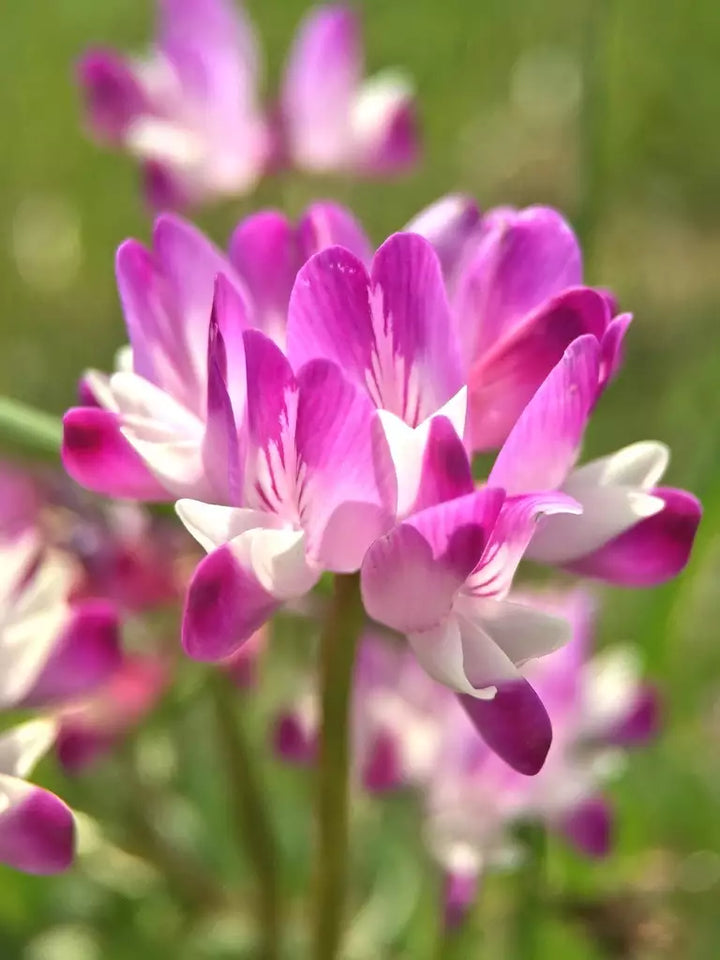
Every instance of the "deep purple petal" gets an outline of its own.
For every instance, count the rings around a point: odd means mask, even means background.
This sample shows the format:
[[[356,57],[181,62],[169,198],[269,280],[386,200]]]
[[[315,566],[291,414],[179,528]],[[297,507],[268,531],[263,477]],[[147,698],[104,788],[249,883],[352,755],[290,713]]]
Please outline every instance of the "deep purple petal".
[[[612,841],[613,815],[610,805],[602,797],[595,797],[582,802],[564,817],[560,824],[561,831],[568,841],[581,852],[593,858],[602,858],[610,852]]]
[[[523,679],[499,687],[493,700],[480,699],[464,694],[459,695],[459,700],[485,742],[502,759],[517,772],[530,776],[537,774],[542,769],[552,741],[552,728],[546,709],[529,683]]]
[[[119,417],[112,412],[97,408],[73,408],[66,413],[63,419],[63,437],[62,458],[64,467],[73,479],[91,491],[112,497],[150,501],[163,501],[174,499],[148,471],[142,459],[121,433]]]
[[[688,563],[695,536],[702,514],[701,503],[690,492],[669,488],[654,488],[651,493],[665,501],[665,508],[658,513],[639,522],[595,551],[568,565],[568,569],[583,576],[589,576],[622,586],[633,587],[650,587],[664,582],[678,575]]]
[[[267,450],[272,446],[281,448],[285,437],[295,424],[290,408],[296,403],[297,383],[286,357],[275,343],[259,331],[249,330],[244,333],[244,340],[247,368],[247,398],[248,426],[250,441],[260,450]]]
[[[0,776],[0,797],[5,793],[9,800],[9,804],[0,815],[0,861],[26,873],[45,875],[61,872],[69,867],[74,856],[75,833],[74,819],[70,810],[60,799],[50,792],[10,777]]]
[[[662,722],[662,705],[659,691],[653,686],[645,684],[639,691],[630,711],[615,727],[602,736],[603,741],[616,745],[624,747],[643,745],[657,736]]]
[[[86,52],[77,64],[76,76],[84,98],[88,121],[93,133],[101,139],[114,143],[121,143],[131,123],[147,109],[147,98],[138,77],[126,59],[111,50],[97,49]]]
[[[119,665],[121,661],[118,612],[113,605],[101,600],[90,600],[75,605],[70,619],[39,676],[22,701],[24,707],[47,707],[92,693],[109,678]]]
[[[362,771],[362,781],[364,788],[373,793],[382,793],[397,789],[402,785],[402,769],[396,738],[387,731],[380,730],[374,736],[364,759]]]
[[[273,742],[276,754],[287,762],[300,765],[308,765],[316,759],[317,744],[315,735],[308,732],[302,718],[293,711],[289,711],[279,716],[273,728]]]

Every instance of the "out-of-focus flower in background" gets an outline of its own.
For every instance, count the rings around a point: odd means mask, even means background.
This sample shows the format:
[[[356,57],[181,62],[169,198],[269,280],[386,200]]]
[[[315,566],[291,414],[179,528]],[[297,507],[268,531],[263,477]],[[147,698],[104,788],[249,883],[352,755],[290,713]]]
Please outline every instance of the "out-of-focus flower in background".
[[[417,161],[418,144],[413,93],[407,78],[395,70],[363,81],[363,59],[358,16],[343,5],[321,7],[305,18],[291,52],[278,106],[264,109],[262,104],[260,47],[245,11],[228,0],[159,0],[159,21],[155,43],[148,57],[134,59],[100,47],[86,53],[78,65],[78,81],[84,94],[88,126],[97,140],[125,149],[141,161],[146,199],[154,208],[170,208],[251,192],[265,172],[286,164],[315,172],[338,172],[375,175],[402,171]]]

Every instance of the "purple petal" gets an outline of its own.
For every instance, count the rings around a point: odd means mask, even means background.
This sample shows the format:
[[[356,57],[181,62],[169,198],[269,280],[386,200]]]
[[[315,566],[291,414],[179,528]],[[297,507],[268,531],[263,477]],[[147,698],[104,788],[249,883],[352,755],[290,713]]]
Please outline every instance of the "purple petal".
[[[396,234],[383,244],[373,262],[371,281],[361,262],[349,252],[336,247],[314,256],[300,271],[291,299],[288,329],[288,354],[295,369],[312,358],[323,357],[334,361],[360,385],[366,388],[377,406],[393,412],[413,427],[434,413],[463,386],[458,346],[453,330],[438,259],[429,243],[415,234]]]
[[[607,855],[611,849],[612,841],[613,814],[608,802],[598,796],[582,802],[563,818],[560,824],[561,831],[568,841],[581,852],[593,858],[601,858]]]
[[[298,242],[295,230],[284,215],[269,209],[245,218],[234,231],[230,244],[230,259],[244,282],[250,295],[254,325],[282,347],[285,342],[285,332],[290,295],[297,272],[301,264]]]
[[[463,496],[472,492],[474,486],[471,467],[463,442],[448,418],[440,415],[431,419],[421,467],[420,481],[417,497],[409,513],[415,513],[434,505]]]
[[[362,593],[366,611],[376,620],[402,632],[424,631],[436,626],[449,615],[455,595],[477,564],[502,504],[502,491],[486,489],[430,508],[415,515],[372,544],[364,558],[361,574]]]
[[[70,866],[74,854],[75,834],[74,819],[68,807],[52,793],[13,777],[0,774],[0,798],[7,802],[0,816],[0,862],[27,873],[45,875],[62,872]]]
[[[457,307],[461,322],[463,342],[470,358],[477,358],[502,336],[506,335],[530,313],[536,311],[548,298],[555,297],[567,288],[580,284],[582,280],[581,251],[571,228],[556,210],[544,207],[530,207],[521,211],[489,212],[485,219],[491,225],[485,232],[475,255],[464,270],[459,286]]]
[[[296,712],[288,711],[277,718],[273,733],[273,741],[276,754],[284,760],[292,764],[306,765],[315,761],[317,749],[316,736],[308,732],[300,716]]]
[[[341,5],[332,5],[311,10],[301,24],[289,56],[282,89],[282,111],[288,150],[293,160],[298,166],[317,171],[337,169],[345,165],[351,133],[350,119],[353,100],[360,83],[362,67],[362,54],[359,24],[354,11]]]
[[[367,395],[345,379],[337,365],[318,359],[306,365],[298,374],[299,396],[297,411],[296,446],[303,470],[302,508],[304,528],[308,537],[308,554],[325,568],[337,572],[352,572],[358,569],[370,543],[389,529],[393,522],[396,496],[393,467],[376,413]]]
[[[414,96],[410,86],[395,74],[389,73],[376,76],[365,82],[358,92],[353,111],[354,129],[352,165],[358,173],[369,175],[390,175],[405,171],[418,162],[420,154],[419,126]]]
[[[464,694],[459,695],[458,699],[487,745],[502,759],[517,772],[530,776],[536,774],[542,769],[552,741],[552,728],[546,709],[527,680],[522,679],[499,687],[493,700],[480,699]]]
[[[478,888],[478,878],[477,873],[461,873],[454,870],[445,875],[444,882],[444,920],[446,929],[454,929],[462,925],[477,898]]]
[[[471,197],[460,194],[453,194],[442,198],[424,209],[407,224],[404,230],[422,235],[432,244],[438,255],[446,281],[454,279],[469,243],[477,233],[480,220],[480,212],[476,201]]]
[[[402,783],[402,774],[401,763],[396,740],[389,732],[382,730],[376,733],[365,757],[362,772],[362,783],[366,790],[373,793],[382,793],[397,789]]]
[[[518,419],[498,455],[488,480],[490,484],[503,487],[509,495],[557,489],[565,480],[575,461],[589,416],[595,401],[598,385],[600,345],[594,336],[586,335],[575,340],[565,351],[559,363],[552,369]]]
[[[702,514],[701,503],[690,492],[669,488],[654,488],[651,493],[665,501],[665,507],[659,512],[643,520],[591,553],[569,564],[568,569],[583,576],[589,576],[622,586],[635,587],[650,587],[664,582],[678,575],[688,563],[695,536]]]
[[[591,334],[599,339],[602,335],[608,318],[605,300],[593,290],[580,288],[571,290],[548,302],[478,359],[469,374],[471,441],[474,450],[490,449],[502,444],[525,407],[571,343],[583,334]]]
[[[57,758],[65,773],[75,775],[90,766],[111,748],[117,740],[115,736],[100,729],[94,729],[83,723],[75,724],[71,718],[61,725],[55,746]]]
[[[350,251],[361,261],[369,266],[373,255],[373,248],[365,232],[350,211],[340,205],[330,202],[316,202],[308,207],[298,225],[298,235],[303,263],[316,253],[333,246],[340,246]]]
[[[258,331],[249,330],[244,333],[244,341],[247,369],[247,393],[248,429],[251,442],[261,450],[268,451],[273,447],[281,450],[290,430],[289,440],[294,444],[292,429],[294,425],[294,411],[297,401],[297,383],[286,357],[273,341]]]
[[[63,437],[62,458],[65,469],[74,480],[91,491],[111,497],[149,501],[165,501],[173,498],[148,471],[143,460],[121,433],[119,417],[112,412],[97,408],[73,408],[66,413],[63,419]]]
[[[101,600],[89,600],[75,606],[69,622],[54,646],[51,654],[38,678],[21,702],[24,707],[46,707],[65,702],[92,693],[109,678],[121,662],[118,613],[113,605]]]
[[[281,602],[261,585],[254,573],[241,564],[229,546],[223,546],[211,553],[201,561],[194,573],[189,585],[183,616],[182,641],[185,652],[194,659],[202,661],[218,661],[230,656],[275,613]]]
[[[602,737],[604,742],[624,747],[643,745],[654,738],[660,729],[662,718],[662,705],[658,690],[653,686],[645,685],[639,692],[630,712],[625,716],[619,724]]]
[[[97,49],[86,52],[77,65],[76,76],[84,97],[88,122],[94,134],[101,139],[117,144],[122,141],[131,123],[148,108],[146,96],[141,83],[129,63],[121,56],[110,50]]]
[[[632,314],[625,313],[616,317],[609,323],[601,342],[601,358],[600,389],[602,390],[617,373],[622,362],[622,348],[624,337],[632,320]]]
[[[142,189],[148,208],[152,211],[159,213],[171,210],[176,211],[186,209],[196,198],[197,189],[191,184],[191,180],[180,171],[159,160],[146,160],[141,166]]]

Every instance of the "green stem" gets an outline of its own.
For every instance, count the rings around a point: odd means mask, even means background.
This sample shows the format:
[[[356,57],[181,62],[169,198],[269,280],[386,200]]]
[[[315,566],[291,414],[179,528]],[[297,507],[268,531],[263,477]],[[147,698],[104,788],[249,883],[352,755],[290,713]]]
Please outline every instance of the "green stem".
[[[587,0],[585,31],[582,53],[582,97],[579,138],[580,196],[576,221],[579,236],[583,246],[587,263],[593,264],[599,223],[604,212],[608,194],[608,152],[606,139],[607,121],[609,108],[607,79],[610,67],[608,54],[612,27],[612,0]]]
[[[317,879],[314,926],[314,955],[317,960],[336,960],[340,951],[348,886],[348,810],[350,743],[350,708],[352,677],[358,636],[363,616],[357,576],[336,576],[334,586],[334,592],[320,640],[320,687],[322,718],[319,749],[319,763],[317,779]]]
[[[0,397],[0,438],[12,444],[35,449],[44,453],[59,454],[62,440],[62,422],[54,416],[7,397]]]
[[[247,740],[240,720],[238,707],[242,697],[222,671],[217,671],[211,684],[219,744],[231,787],[231,804],[236,840],[246,852],[254,867],[258,884],[258,914],[261,932],[261,942],[257,956],[258,960],[277,960],[280,954],[280,899],[276,866],[278,857],[272,826],[267,811],[267,805],[251,746]]]
[[[536,824],[527,824],[517,832],[525,848],[525,860],[517,875],[517,895],[514,922],[514,942],[511,954],[517,960],[536,960],[540,957],[542,946],[539,934],[542,917],[546,882],[546,833],[544,827]]]

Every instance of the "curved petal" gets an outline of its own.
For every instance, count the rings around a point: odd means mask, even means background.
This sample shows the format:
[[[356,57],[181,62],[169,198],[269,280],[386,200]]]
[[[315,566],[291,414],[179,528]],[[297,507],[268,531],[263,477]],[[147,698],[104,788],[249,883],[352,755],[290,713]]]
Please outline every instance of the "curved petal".
[[[308,207],[299,221],[297,231],[303,263],[316,253],[333,246],[340,246],[352,252],[358,259],[369,267],[373,254],[373,249],[369,239],[360,224],[349,210],[335,203],[319,200]]]
[[[463,342],[469,358],[476,358],[547,300],[582,282],[581,250],[573,231],[561,215],[551,208],[536,206],[520,210],[489,211],[484,220],[488,224],[474,257],[466,266],[459,284],[457,307],[460,318]]]
[[[489,484],[503,487],[509,495],[556,489],[563,484],[576,459],[586,425],[597,394],[600,346],[595,337],[587,335],[578,338],[566,349],[559,363],[552,369],[520,416],[500,451],[488,479]]]
[[[306,532],[308,555],[324,568],[338,572],[352,572],[358,570],[370,543],[389,529],[394,520],[396,499],[395,480],[390,456],[372,404],[367,395],[345,379],[337,366],[321,359],[307,364],[298,375],[299,393],[295,440],[301,477],[299,498],[301,521]]]
[[[284,600],[304,595],[318,579],[320,572],[309,567],[305,559],[304,534],[289,530],[253,529],[242,534],[229,544],[216,550],[201,561],[190,582],[183,616],[182,639],[185,651],[194,659],[206,661],[222,660],[231,655],[258,629],[269,619]]]
[[[470,369],[468,380],[470,395],[470,429],[473,450],[488,450],[501,445],[526,406],[572,342],[585,334],[590,334],[600,341],[608,321],[608,307],[602,294],[588,288],[574,288],[546,302],[492,345],[486,352],[479,353]]]
[[[361,588],[366,611],[372,618],[402,632],[426,631],[443,623],[450,613],[455,595],[478,562],[501,507],[503,496],[501,491],[486,488],[471,494],[427,509],[415,515],[373,543],[366,554],[361,570]]]
[[[52,746],[57,730],[56,724],[52,719],[43,718],[28,721],[3,731],[0,735],[0,774],[23,779],[31,773],[37,763]]]
[[[122,142],[132,122],[140,115],[146,111],[148,106],[145,92],[139,78],[126,59],[111,50],[95,49],[86,52],[77,64],[76,77],[84,98],[87,120],[92,131],[99,139],[115,144]]]
[[[626,748],[645,744],[656,736],[660,729],[662,721],[662,705],[659,691],[654,686],[644,685],[638,691],[631,708],[622,719],[602,735],[602,741],[614,745]]]
[[[404,228],[404,232],[413,232],[425,237],[433,246],[439,258],[446,282],[454,279],[468,245],[477,233],[481,218],[480,211],[475,200],[467,195],[459,194],[450,194],[431,204],[418,213]]]
[[[175,509],[180,519],[188,531],[208,553],[227,543],[249,530],[257,528],[279,528],[279,522],[273,514],[256,510],[220,505],[215,505],[188,499],[182,499],[176,502]]]
[[[101,600],[90,600],[77,605],[72,611],[69,621],[54,646],[41,672],[21,702],[24,707],[45,707],[65,702],[91,693],[107,680],[120,664],[121,660],[118,613],[113,605]]]
[[[351,132],[350,117],[353,99],[360,83],[362,72],[362,51],[358,19],[352,10],[340,4],[311,10],[301,23],[290,53],[282,87],[282,110],[288,149],[292,159],[299,166],[315,171],[326,171],[343,167],[347,159]]]
[[[247,217],[235,229],[230,242],[230,259],[244,282],[250,295],[254,325],[281,347],[285,346],[287,316],[290,296],[297,272],[301,265],[301,260],[298,239],[294,228],[283,214],[268,209]]]
[[[353,101],[351,119],[352,153],[350,163],[357,172],[374,175],[396,173],[407,169],[418,161],[420,153],[420,142],[413,86],[404,75],[395,70],[386,70],[363,82]]]
[[[609,323],[601,342],[601,351],[602,359],[601,366],[600,385],[601,391],[617,373],[622,363],[622,350],[624,337],[633,318],[632,314],[625,313],[616,317]]]
[[[63,437],[62,458],[65,469],[74,480],[91,491],[112,497],[150,501],[171,500],[172,496],[149,471],[142,458],[122,434],[120,418],[115,413],[97,408],[73,408],[66,413],[63,419]]]
[[[11,776],[0,773],[0,862],[27,873],[45,875],[61,872],[69,867],[74,856],[75,834],[74,819],[68,807],[54,794]]]
[[[687,491],[656,487],[652,492],[654,499],[659,499],[663,505],[654,515],[636,521],[629,529],[607,541],[600,547],[568,563],[569,569],[584,576],[592,576],[621,586],[636,587],[654,586],[673,578],[683,570],[689,560],[695,536],[702,514],[701,503]]]

